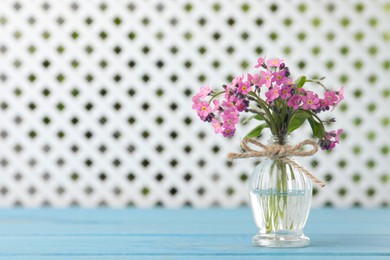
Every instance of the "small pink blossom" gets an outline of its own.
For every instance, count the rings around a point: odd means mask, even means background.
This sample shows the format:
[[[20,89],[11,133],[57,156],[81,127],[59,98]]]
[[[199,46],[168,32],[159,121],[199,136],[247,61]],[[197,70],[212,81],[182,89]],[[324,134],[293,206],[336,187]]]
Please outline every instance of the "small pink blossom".
[[[247,108],[249,103],[250,102],[244,99],[241,99],[237,101],[236,104],[236,108],[238,111],[239,112],[245,111]]]
[[[272,81],[276,82],[276,84],[281,85],[287,81],[287,78],[285,77],[285,73],[282,69],[282,71],[280,71],[272,73]]]
[[[196,97],[194,95],[192,98],[193,105],[192,103],[192,109],[197,110],[197,107],[200,105],[198,104],[202,101],[198,98],[194,98]]]
[[[260,84],[261,78],[260,80],[259,74],[254,74],[252,75],[248,73],[247,76],[247,78],[250,84],[255,85],[259,87],[261,87],[261,82]]]
[[[283,86],[280,91],[280,97],[285,100],[286,100],[291,97],[291,87],[285,86]]]
[[[222,105],[225,109],[230,110],[230,109],[234,109],[236,103],[238,99],[238,98],[234,96],[230,96],[226,98],[225,99],[222,103]]]
[[[269,91],[265,93],[265,95],[267,98],[266,102],[270,103],[276,99],[280,96],[280,87],[276,85],[275,87],[270,89]]]
[[[220,101],[216,99],[213,100],[214,108],[211,110],[214,112],[219,110],[220,108]]]
[[[264,64],[265,60],[264,58],[258,58],[257,63],[257,65],[255,65],[255,68],[259,68],[260,67]]]
[[[289,106],[296,110],[297,109],[299,108],[301,101],[301,96],[297,94],[293,95],[295,96],[292,96],[288,102],[288,106]]]
[[[243,95],[247,95],[252,89],[252,85],[251,87],[248,83],[239,83],[239,87],[237,88],[237,92],[243,94]]]
[[[228,127],[234,127],[239,121],[238,112],[236,110],[232,109],[231,110],[227,110],[222,114],[223,124],[224,126]]]
[[[224,125],[222,132],[223,136],[226,137],[230,137],[234,136],[236,130],[233,126],[233,128],[229,127],[225,127]]]
[[[214,129],[214,132],[217,134],[221,132],[222,131],[222,127],[220,121],[214,118],[212,120],[212,125]]]
[[[323,111],[329,110],[329,106],[326,101],[325,99],[320,99],[319,105],[317,109],[319,109]]]
[[[200,89],[200,93],[202,94],[202,97],[205,97],[210,94],[211,90],[210,86],[208,85],[205,86]]]
[[[267,61],[267,65],[270,67],[279,67],[284,61],[280,59],[276,58],[274,59],[272,59]]]
[[[294,85],[294,83],[293,79],[286,77],[285,85],[290,85],[288,86]]]
[[[230,86],[226,86],[224,96],[225,99],[229,99],[232,95],[235,87],[233,87],[229,85]]]
[[[260,71],[261,78],[260,81],[261,86],[263,84],[268,88],[272,87],[271,86],[272,75],[271,72],[267,71]]]
[[[337,103],[338,99],[338,97],[337,97],[335,92],[333,91],[326,91],[324,95],[324,99],[325,103],[329,106],[331,106]]]
[[[212,108],[210,106],[208,102],[203,101],[196,104],[195,109],[197,110],[198,114],[198,115],[202,121],[205,121],[208,115],[212,112]]]
[[[340,139],[341,134],[343,133],[343,129],[338,129],[336,132],[335,130],[328,132],[327,131],[325,135],[320,141],[319,139],[319,144],[322,150],[330,150],[334,148],[335,148],[336,144],[338,144]]]
[[[336,143],[339,143],[340,138],[343,132],[343,129],[337,129],[339,130],[335,131],[334,130],[330,132],[331,134],[332,136],[333,134]]]
[[[193,96],[192,100],[194,103],[194,100],[198,100],[202,99],[206,97],[211,93],[211,89],[210,86],[206,85],[206,86],[200,88],[200,90],[197,94]]]
[[[337,103],[341,102],[344,98],[344,87],[343,85],[338,93],[338,95],[339,99]]]
[[[240,75],[242,76],[238,76],[233,79],[230,85],[230,87],[234,88],[236,85],[242,83],[243,79],[244,79],[244,75]]]
[[[302,109],[306,110],[311,109],[311,110],[315,110],[318,108],[320,100],[319,101],[318,95],[310,91],[307,91],[305,96],[302,96],[302,103],[303,101]]]
[[[332,111],[336,108],[339,103],[344,99],[344,86],[342,86],[340,90],[337,92],[335,93],[338,95],[338,99],[333,105]]]
[[[235,130],[235,125],[239,122],[238,113],[236,110],[232,109],[228,110],[227,110],[222,113],[223,124],[221,125],[223,126],[222,133],[224,137],[230,137],[234,135],[236,128]]]
[[[338,100],[335,105],[334,107],[336,107],[336,104],[337,106],[339,102],[340,103],[344,98],[344,86],[342,86],[340,90],[338,92]]]
[[[302,88],[297,88],[299,89],[296,89],[297,94],[304,95],[306,94],[306,90]]]

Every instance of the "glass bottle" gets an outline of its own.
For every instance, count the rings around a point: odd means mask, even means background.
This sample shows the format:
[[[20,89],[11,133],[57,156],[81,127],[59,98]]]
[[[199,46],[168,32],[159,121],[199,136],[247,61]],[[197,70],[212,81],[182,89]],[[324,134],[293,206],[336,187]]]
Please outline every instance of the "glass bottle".
[[[274,160],[266,157],[261,163],[256,166],[249,180],[250,200],[253,216],[256,224],[260,232],[254,236],[252,240],[255,245],[267,247],[303,247],[309,245],[310,239],[303,234],[303,229],[309,214],[312,195],[312,181],[303,173],[297,170],[288,163],[278,159]],[[272,136],[267,143],[270,145],[275,144],[286,145],[290,145],[290,136]]]

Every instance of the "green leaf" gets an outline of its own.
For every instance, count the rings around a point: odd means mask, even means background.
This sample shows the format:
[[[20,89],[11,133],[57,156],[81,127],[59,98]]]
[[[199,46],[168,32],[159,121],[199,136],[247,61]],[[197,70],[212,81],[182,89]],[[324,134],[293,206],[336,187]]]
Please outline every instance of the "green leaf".
[[[260,135],[264,128],[268,127],[269,126],[265,123],[263,124],[261,124],[249,132],[245,137],[248,138],[258,137]]]
[[[244,125],[248,123],[253,119],[260,120],[265,120],[263,116],[259,115],[253,115],[251,116],[250,116],[242,120],[242,124]]]
[[[303,110],[297,110],[299,111],[295,112],[288,126],[288,133],[290,133],[292,132],[301,126],[305,121],[305,120],[311,116],[311,113]]]
[[[312,116],[308,118],[308,120],[312,129],[313,135],[318,138],[323,138],[325,135],[325,131],[324,127],[322,123],[318,122],[312,117]]]
[[[295,81],[296,87],[297,88],[302,88],[306,81],[306,76],[302,76],[300,77]]]

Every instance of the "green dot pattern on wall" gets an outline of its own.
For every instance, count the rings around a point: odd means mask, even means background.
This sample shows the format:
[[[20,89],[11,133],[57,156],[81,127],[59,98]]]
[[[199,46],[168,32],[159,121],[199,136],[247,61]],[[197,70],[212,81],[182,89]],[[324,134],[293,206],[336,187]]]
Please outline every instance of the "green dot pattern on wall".
[[[341,145],[332,153],[319,153],[309,158],[297,159],[328,185],[324,189],[314,188],[313,206],[356,207],[388,207],[390,202],[390,95],[389,76],[390,64],[389,3],[385,1],[258,1],[252,0],[214,1],[137,1],[127,0],[59,1],[49,0],[27,1],[0,1],[0,180],[1,206],[102,206],[179,207],[184,206],[205,207],[212,206],[235,207],[248,204],[247,181],[255,163],[249,160],[230,163],[226,161],[226,153],[239,150],[240,137],[253,125],[240,128],[234,138],[228,140],[214,134],[210,126],[199,121],[191,108],[191,97],[201,85],[209,83],[216,88],[239,74],[252,70],[258,56],[283,57],[296,77],[305,74],[311,77],[327,76],[325,83],[335,90],[345,84],[346,100],[335,112],[338,120],[334,128],[345,128]],[[307,128],[292,137],[297,142],[307,137]]]

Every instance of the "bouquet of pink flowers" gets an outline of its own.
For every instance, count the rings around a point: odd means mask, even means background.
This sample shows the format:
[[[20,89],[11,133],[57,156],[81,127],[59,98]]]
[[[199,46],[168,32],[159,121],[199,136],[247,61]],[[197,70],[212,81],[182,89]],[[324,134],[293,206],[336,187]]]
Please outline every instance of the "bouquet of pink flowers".
[[[256,67],[257,73],[238,76],[228,85],[223,85],[221,91],[214,91],[208,86],[202,87],[199,92],[192,98],[193,106],[202,121],[211,123],[216,133],[220,133],[225,137],[230,137],[235,134],[236,126],[239,122],[240,113],[252,113],[243,121],[244,125],[251,120],[259,120],[259,125],[248,133],[246,137],[258,137],[265,128],[269,128],[272,134],[281,137],[285,136],[297,129],[306,121],[311,125],[313,136],[319,139],[318,143],[322,150],[330,150],[338,144],[342,129],[330,131],[325,130],[325,123],[335,122],[334,118],[324,121],[319,118],[318,114],[325,111],[334,109],[343,99],[344,87],[337,91],[332,91],[322,84],[323,78],[317,80],[313,79],[307,79],[304,75],[294,81],[291,77],[289,68],[285,64],[283,60],[277,58],[268,60],[259,57]],[[305,83],[315,83],[324,89],[322,98],[316,93],[304,88]],[[222,96],[222,100],[217,99]]]

